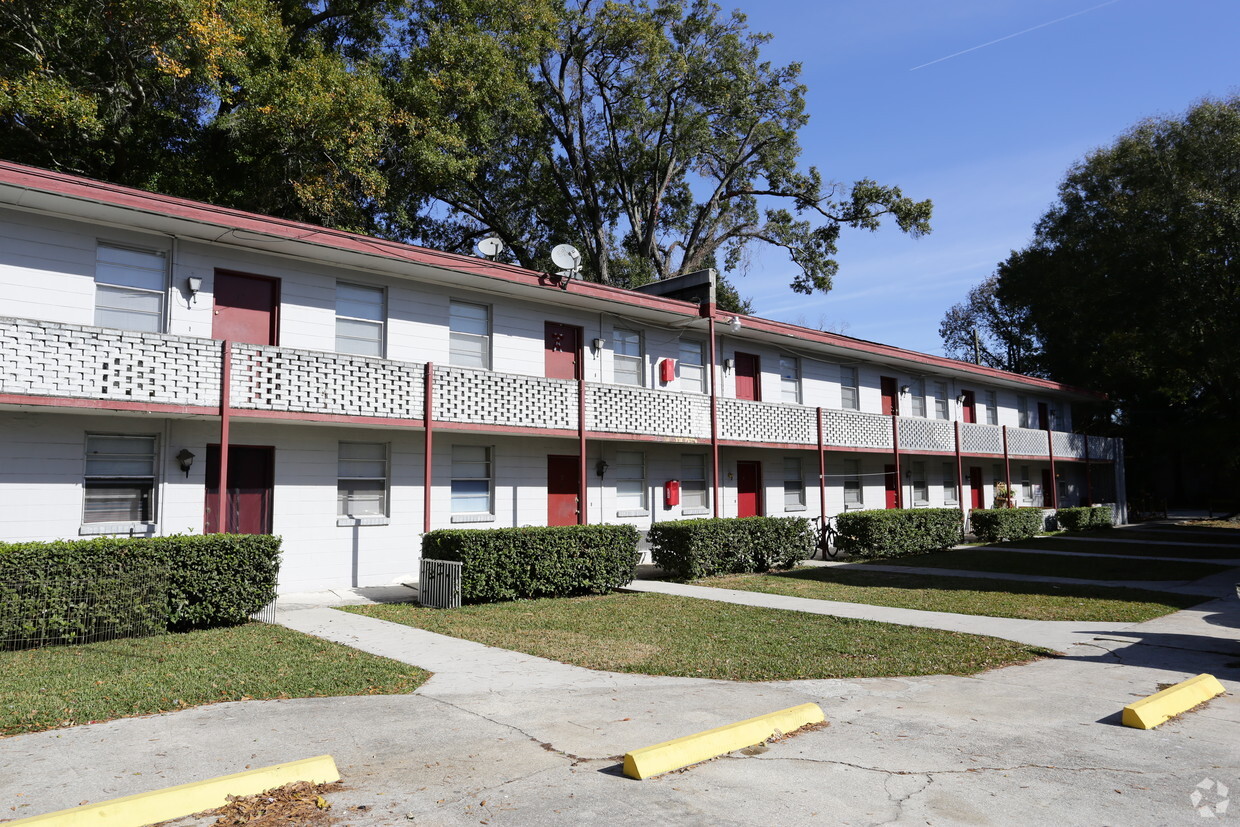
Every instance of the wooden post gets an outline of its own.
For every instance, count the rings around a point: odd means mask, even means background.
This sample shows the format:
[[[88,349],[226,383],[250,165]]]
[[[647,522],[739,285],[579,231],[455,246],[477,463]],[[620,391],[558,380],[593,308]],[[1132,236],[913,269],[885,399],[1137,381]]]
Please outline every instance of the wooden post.
[[[424,517],[424,532],[431,532],[432,518],[433,457],[433,418],[434,364],[428,361],[425,365],[424,382],[424,495],[423,499]]]
[[[220,413],[220,440],[219,475],[217,495],[217,512],[216,525],[217,533],[227,533],[228,527],[227,511],[228,495],[228,460],[230,439],[231,375],[231,342],[223,339],[222,345]]]

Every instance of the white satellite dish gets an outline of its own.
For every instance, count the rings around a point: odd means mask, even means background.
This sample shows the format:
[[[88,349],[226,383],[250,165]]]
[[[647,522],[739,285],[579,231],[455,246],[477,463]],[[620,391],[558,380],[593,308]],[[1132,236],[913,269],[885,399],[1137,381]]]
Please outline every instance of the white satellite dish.
[[[558,267],[570,274],[574,274],[580,270],[582,259],[580,252],[573,246],[566,244],[559,244],[551,250],[551,260]]]
[[[499,254],[504,248],[503,242],[498,238],[494,236],[490,236],[482,239],[477,243],[477,249],[484,257],[493,258]]]

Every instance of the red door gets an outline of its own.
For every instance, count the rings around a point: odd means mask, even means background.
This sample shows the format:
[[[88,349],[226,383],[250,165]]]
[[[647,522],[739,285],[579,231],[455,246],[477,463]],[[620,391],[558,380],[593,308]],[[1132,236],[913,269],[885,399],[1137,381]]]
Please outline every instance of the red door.
[[[892,377],[885,377],[880,377],[880,383],[882,399],[882,413],[885,415],[898,415],[898,391],[897,380]]]
[[[547,378],[568,379],[578,379],[580,375],[580,355],[582,335],[582,328],[550,322],[545,322],[545,374]]]
[[[885,465],[885,508],[890,509],[894,509],[899,508],[899,490],[896,469],[894,465]]]
[[[214,311],[212,335],[214,339],[262,345],[278,345],[278,317],[279,283],[277,279],[216,271],[214,285]]]
[[[1053,500],[1053,482],[1051,472],[1049,468],[1044,468],[1041,473],[1042,479],[1042,508],[1055,508],[1056,506]]]
[[[969,470],[969,479],[971,495],[971,508],[984,508],[984,485],[981,467],[971,467]]]
[[[761,401],[759,356],[740,352],[736,352],[734,358],[735,369],[736,399]]]
[[[548,510],[547,525],[556,526],[577,525],[580,521],[579,494],[580,474],[580,456],[565,456],[549,455],[547,468],[548,488]]]
[[[1049,411],[1048,404],[1043,402],[1038,402],[1038,427],[1041,431],[1050,428]]]
[[[760,462],[746,461],[737,461],[738,517],[746,517],[761,516],[763,508],[761,486],[761,469]]]
[[[975,392],[970,390],[962,390],[962,395],[964,398],[962,406],[962,421],[965,423],[976,423],[976,405]]]
[[[272,517],[274,470],[274,448],[267,446],[245,446],[233,445],[229,446],[226,511],[222,525],[217,511],[219,484],[220,446],[208,445],[206,462],[206,500],[204,512],[204,533],[270,534],[272,530]]]

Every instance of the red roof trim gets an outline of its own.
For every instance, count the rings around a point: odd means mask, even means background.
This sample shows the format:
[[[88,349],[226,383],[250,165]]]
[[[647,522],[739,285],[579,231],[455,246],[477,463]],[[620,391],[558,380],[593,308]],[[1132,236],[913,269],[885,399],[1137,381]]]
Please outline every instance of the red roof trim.
[[[529,286],[546,285],[546,274],[468,256],[439,251],[328,228],[231,209],[0,160],[0,183],[30,188],[39,191],[245,231],[404,262],[447,269]],[[983,377],[1096,398],[1105,398],[1104,394],[983,366],[751,316],[741,316],[743,323],[752,329],[947,370],[968,372]],[[699,316],[697,305],[575,279],[569,286],[570,291],[592,298],[687,316]],[[716,312],[716,319],[729,319],[733,314]]]

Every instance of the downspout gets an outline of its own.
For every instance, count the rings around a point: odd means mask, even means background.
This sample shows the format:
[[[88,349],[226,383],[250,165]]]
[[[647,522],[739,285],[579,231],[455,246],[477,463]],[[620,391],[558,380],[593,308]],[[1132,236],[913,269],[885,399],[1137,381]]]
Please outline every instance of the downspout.
[[[712,468],[714,496],[714,517],[719,518],[721,514],[721,495],[719,465],[719,453],[716,363],[716,339],[714,313],[714,307],[713,303],[704,306],[702,312],[707,315],[709,331],[710,393]]]
[[[1050,464],[1052,505],[1051,507],[1057,509],[1059,506],[1055,460],[1052,434],[1049,424],[1046,431],[1047,435],[1048,455]]]

